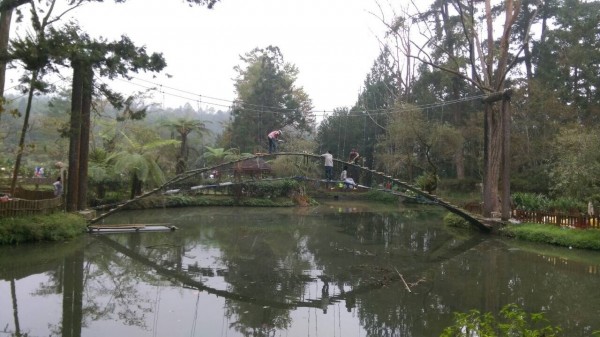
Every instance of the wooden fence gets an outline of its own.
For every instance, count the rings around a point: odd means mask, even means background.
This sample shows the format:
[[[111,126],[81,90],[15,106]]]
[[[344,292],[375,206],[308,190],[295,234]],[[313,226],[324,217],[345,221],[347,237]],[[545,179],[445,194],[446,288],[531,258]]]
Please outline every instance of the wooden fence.
[[[554,212],[529,211],[514,209],[511,214],[512,218],[516,219],[523,222],[527,222],[545,224],[561,226],[584,229],[591,228],[600,229],[600,216],[596,215],[595,216],[583,215],[571,215],[563,213]],[[475,214],[482,214],[482,207],[481,203],[475,202],[464,204],[463,208],[468,211]]]
[[[512,211],[512,217],[520,221],[554,225],[584,229],[591,228],[600,229],[600,216],[578,215],[567,215],[567,214],[542,212],[518,210],[517,209]]]
[[[51,199],[31,200],[16,198],[0,198],[0,217],[44,214],[48,214],[60,210],[63,204],[63,197],[56,197]]]

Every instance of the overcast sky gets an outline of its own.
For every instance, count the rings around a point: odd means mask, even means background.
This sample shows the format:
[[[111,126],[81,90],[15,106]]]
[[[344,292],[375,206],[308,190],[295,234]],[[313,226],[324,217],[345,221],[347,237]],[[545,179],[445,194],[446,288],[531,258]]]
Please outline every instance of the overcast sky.
[[[225,110],[235,96],[233,67],[240,64],[239,56],[257,47],[278,46],[287,62],[295,64],[299,68],[298,86],[302,86],[311,98],[316,111],[330,111],[337,107],[350,106],[354,103],[365,78],[379,52],[378,36],[383,36],[384,27],[371,12],[379,12],[376,0],[222,0],[211,10],[198,6],[188,6],[181,0],[129,0],[124,4],[114,4],[109,0],[101,4],[88,4],[74,12],[81,26],[94,37],[102,36],[113,40],[126,33],[137,45],[145,45],[149,52],[163,52],[168,65],[163,73],[155,78],[141,74],[130,82],[120,81],[116,84],[122,91],[139,91],[157,84],[162,85],[164,93],[155,95],[155,101],[167,107],[178,107],[188,102],[195,107],[199,106]],[[383,7],[389,9],[387,1]]]

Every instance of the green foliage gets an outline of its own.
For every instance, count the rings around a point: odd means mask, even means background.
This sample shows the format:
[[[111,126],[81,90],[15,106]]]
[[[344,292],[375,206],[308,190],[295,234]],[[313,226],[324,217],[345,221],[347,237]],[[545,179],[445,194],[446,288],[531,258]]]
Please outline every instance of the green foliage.
[[[402,80],[397,74],[395,49],[384,47],[374,62],[363,83],[364,89],[359,94],[358,100],[350,110],[344,107],[335,107],[332,115],[328,114],[320,124],[317,131],[318,153],[322,153],[327,150],[331,150],[335,158],[347,158],[351,149],[356,148],[361,155],[360,164],[369,167],[373,167],[375,162],[374,153],[376,144],[375,140],[384,134],[389,114],[379,112],[388,110],[400,96],[403,85]],[[369,177],[361,182],[369,185]],[[376,113],[368,113],[364,110],[370,111]],[[385,172],[394,173],[390,171]]]
[[[533,313],[529,314],[515,304],[508,304],[501,309],[498,319],[490,313],[482,313],[477,310],[472,310],[466,313],[455,313],[454,324],[443,331],[440,337],[471,337],[475,336],[482,337],[557,337],[561,331],[561,327],[549,326],[542,313]]]
[[[437,186],[439,178],[436,174],[429,172],[425,172],[425,173],[416,178],[415,183],[420,189],[426,191],[430,193],[434,192],[437,188]]]
[[[134,179],[138,179],[142,182],[151,182],[157,184],[163,183],[165,179],[164,174],[157,161],[158,150],[162,148],[171,146],[178,145],[180,141],[172,140],[153,140],[145,142],[140,140],[136,140],[124,134],[123,135],[123,141],[121,144],[121,151],[113,153],[105,160],[112,164],[114,171],[127,174]]]
[[[211,165],[216,165],[239,158],[239,150],[235,149],[213,148],[209,146],[205,146],[206,152],[203,154],[204,158]]]
[[[552,191],[554,195],[561,196],[567,196],[579,199],[587,199],[594,194],[600,187],[599,179],[600,173],[600,135],[597,130],[585,129],[579,125],[572,128],[562,130],[556,141],[556,163],[552,168],[550,174],[552,181]]]
[[[587,204],[570,197],[562,197],[555,199],[550,199],[544,195],[540,194],[526,193],[517,192],[512,194],[512,199],[514,208],[529,211],[539,211],[568,213],[579,212],[584,212],[587,208]]]
[[[268,161],[277,177],[307,176],[310,177],[320,176],[322,169],[322,165],[321,161],[316,161],[311,158],[307,159],[294,156],[277,156],[273,161]]]
[[[577,200],[571,197],[558,197],[560,198],[550,200],[548,207],[551,211],[565,212],[576,213],[584,213],[587,209],[587,204],[583,202]]]
[[[53,241],[58,241],[70,239],[79,235],[85,231],[86,227],[86,223],[84,218],[78,215],[69,213],[56,213],[49,215],[43,215],[20,217],[10,217],[0,218],[0,244],[18,244],[28,242]]]
[[[112,191],[106,192],[102,198],[98,196],[94,195],[90,198],[89,197],[90,206],[94,207],[101,205],[111,205],[121,203],[128,199],[128,194],[123,190],[121,191]]]
[[[502,229],[504,234],[523,240],[535,242],[545,243],[572,248],[590,249],[595,250],[600,250],[600,230],[596,229],[588,229],[584,230],[578,229],[572,229],[556,226],[551,226],[543,224],[522,224],[518,225],[510,225]]]
[[[188,163],[189,146],[188,141],[188,137],[192,132],[196,132],[202,135],[210,132],[206,127],[205,122],[189,117],[181,117],[177,118],[173,118],[161,121],[161,125],[170,129],[178,133],[180,142],[180,151],[177,156],[176,171],[177,174],[181,174],[187,169]]]
[[[514,208],[529,211],[547,211],[548,209],[549,201],[547,197],[543,195],[539,194],[525,193],[517,192],[512,194],[512,199]]]
[[[455,228],[470,229],[474,228],[467,220],[453,213],[448,213],[444,216],[443,221],[446,226],[454,227]]]
[[[522,172],[518,172],[515,174],[511,174],[511,190],[530,193],[539,194],[549,194],[549,189],[550,179],[545,169],[538,168]]]

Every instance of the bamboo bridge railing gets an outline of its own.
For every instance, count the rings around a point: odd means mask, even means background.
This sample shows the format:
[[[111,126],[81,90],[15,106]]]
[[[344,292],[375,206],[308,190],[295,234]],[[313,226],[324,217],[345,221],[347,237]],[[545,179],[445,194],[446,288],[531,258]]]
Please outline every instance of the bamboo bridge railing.
[[[163,185],[124,203],[120,204],[90,221],[92,224],[122,209],[130,204],[165,190],[168,186],[191,178],[198,175],[232,165],[249,159],[265,157],[290,156],[299,156],[307,158],[322,159],[321,155],[301,152],[303,153],[280,152],[272,154],[259,154],[249,157],[245,157],[210,167],[192,170],[183,173],[175,177],[163,184]],[[435,195],[426,192],[414,186],[381,172],[365,167],[340,160],[334,158],[334,162],[367,172],[379,177],[387,180],[432,202],[445,208],[449,211],[464,218],[471,224],[483,232],[487,232],[491,230],[490,226],[484,223],[483,219],[476,215],[474,215],[465,210],[442,199]]]

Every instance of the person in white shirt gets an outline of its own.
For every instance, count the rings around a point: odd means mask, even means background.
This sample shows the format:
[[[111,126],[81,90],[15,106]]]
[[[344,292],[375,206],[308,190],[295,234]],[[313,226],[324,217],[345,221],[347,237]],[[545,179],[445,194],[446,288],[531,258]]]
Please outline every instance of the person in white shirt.
[[[63,185],[60,177],[59,176],[53,184],[54,190],[54,194],[56,197],[60,197],[62,195],[63,191]]]
[[[325,160],[324,164],[325,170],[325,178],[328,180],[333,180],[333,157],[329,150],[326,153],[321,155]]]

